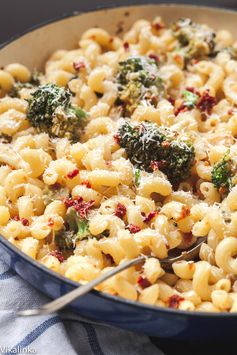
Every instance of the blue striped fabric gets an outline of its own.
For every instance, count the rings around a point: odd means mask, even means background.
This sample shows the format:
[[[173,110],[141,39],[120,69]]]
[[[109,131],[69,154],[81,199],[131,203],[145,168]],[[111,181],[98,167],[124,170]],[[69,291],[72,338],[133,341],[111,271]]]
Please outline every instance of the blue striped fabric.
[[[85,329],[87,333],[88,341],[90,345],[92,351],[94,355],[105,355],[101,348],[98,340],[97,337],[95,330],[93,326],[87,323],[82,323],[82,324]]]
[[[12,347],[15,348],[25,348],[34,342],[34,340],[35,340],[45,332],[52,326],[62,321],[61,320],[58,316],[57,316],[50,318],[45,321],[38,326],[34,329],[22,339],[19,343]],[[12,352],[9,352],[5,355],[9,355],[13,353]]]
[[[71,355],[121,355],[125,354],[134,355],[160,355],[163,353],[151,343],[148,337],[94,323],[80,317],[72,312],[64,311],[57,315],[44,316],[27,318],[27,317],[16,318],[14,314],[17,309],[36,308],[50,300],[39,293],[19,277],[15,272],[11,270],[0,260],[0,353],[8,354],[35,353],[38,355],[60,355],[64,354]]]

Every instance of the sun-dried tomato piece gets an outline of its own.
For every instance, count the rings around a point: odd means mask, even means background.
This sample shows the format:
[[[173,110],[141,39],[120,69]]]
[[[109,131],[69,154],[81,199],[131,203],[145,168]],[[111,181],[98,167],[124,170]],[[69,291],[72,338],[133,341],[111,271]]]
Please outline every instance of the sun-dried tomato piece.
[[[123,45],[123,46],[126,52],[127,50],[128,52],[129,47],[129,43],[128,42],[124,42]]]
[[[200,94],[198,90],[196,88],[192,87],[186,87],[186,91],[189,91],[199,96],[200,96]]]
[[[75,177],[79,174],[79,169],[75,168],[77,169],[75,169],[67,174],[67,176],[69,179],[73,179]]]
[[[175,294],[171,296],[170,296],[168,300],[168,306],[171,308],[175,308],[176,310],[179,306],[180,302],[181,302],[185,299],[184,298],[176,294]]]
[[[60,251],[56,250],[52,251],[48,254],[55,257],[59,260],[60,264],[61,263],[65,260],[63,255]]]
[[[119,203],[118,203],[116,207],[115,213],[115,217],[116,216],[122,219],[123,219],[126,214],[127,209],[126,208],[123,204]]]
[[[68,197],[67,196],[64,200],[64,205],[65,203],[66,208],[72,207],[74,204],[74,200],[72,198]]]
[[[215,97],[210,95],[209,91],[208,89],[204,91],[199,100],[197,103],[197,106],[201,112],[205,112],[209,114],[211,114],[211,112],[214,106],[216,105],[217,101]]]
[[[90,208],[94,205],[95,201],[94,200],[90,200],[92,201],[86,202],[82,201],[82,202],[75,203],[73,207],[74,207],[77,212],[78,212],[81,218],[87,218],[88,213]]]
[[[132,224],[130,224],[129,223],[128,228],[130,232],[130,233],[134,234],[140,231],[142,229],[140,227]]]
[[[77,211],[81,218],[87,218],[88,212],[90,208],[94,205],[95,201],[93,200],[86,202],[85,202],[81,196],[78,196],[74,198],[68,197],[64,199],[64,203],[66,207],[66,208],[73,207],[74,207],[76,211]]]
[[[86,66],[84,62],[82,61],[77,61],[79,62],[75,62],[74,61],[73,66],[76,72],[78,72],[82,69],[86,68]]]
[[[149,280],[147,278],[140,275],[138,278],[137,282],[141,288],[144,288],[142,289],[149,287],[151,284]]]
[[[154,30],[158,31],[165,28],[165,25],[163,23],[159,22],[156,22],[152,24],[152,26],[154,29]]]
[[[154,172],[158,170],[158,169],[162,169],[163,168],[167,165],[167,161],[163,159],[159,161],[152,161],[150,165],[151,168]]]
[[[150,166],[153,171],[157,171],[159,169],[159,165],[158,161],[152,161],[150,165]]]
[[[30,224],[28,219],[24,218],[21,218],[21,222],[23,225],[24,226],[29,226],[29,224]]]
[[[179,107],[176,108],[174,112],[174,113],[176,117],[179,113],[188,111],[188,107],[184,104],[186,103],[182,103]]]
[[[90,182],[88,181],[90,180],[85,180],[81,182],[81,185],[85,185],[87,188],[91,188],[92,186]]]
[[[151,213],[150,211],[146,217],[145,215],[144,221],[145,223],[149,223],[158,213],[158,211],[151,211]]]
[[[168,96],[167,99],[174,107],[175,104],[175,99],[170,96]]]
[[[156,63],[159,63],[160,61],[159,55],[158,57],[156,54],[151,53],[151,55],[150,53],[148,57],[156,61]]]

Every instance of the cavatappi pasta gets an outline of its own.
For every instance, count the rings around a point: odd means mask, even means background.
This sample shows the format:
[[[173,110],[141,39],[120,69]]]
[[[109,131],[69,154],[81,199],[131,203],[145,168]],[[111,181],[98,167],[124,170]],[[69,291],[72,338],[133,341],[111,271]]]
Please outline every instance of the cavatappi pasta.
[[[72,50],[57,50],[46,62],[44,74],[31,73],[23,64],[13,63],[0,69],[0,233],[21,250],[47,267],[77,282],[85,283],[128,259],[144,254],[148,256],[144,264],[124,271],[98,286],[98,290],[153,306],[177,308],[183,310],[217,312],[237,312],[237,121],[237,46],[230,32],[223,30],[216,32],[207,26],[194,23],[188,19],[179,20],[169,26],[165,25],[161,18],[157,17],[151,22],[143,19],[136,22],[121,39],[100,28],[91,28],[82,35],[76,48]],[[158,259],[166,258],[170,249],[183,250],[192,246],[199,237],[207,237],[207,241],[202,245],[198,260],[174,262],[173,273],[164,272]]]

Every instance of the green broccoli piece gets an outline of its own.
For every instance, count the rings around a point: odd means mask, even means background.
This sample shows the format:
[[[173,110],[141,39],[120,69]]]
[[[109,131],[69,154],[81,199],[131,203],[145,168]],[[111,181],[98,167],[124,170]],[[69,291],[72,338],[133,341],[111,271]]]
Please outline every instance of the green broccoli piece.
[[[135,176],[135,185],[138,187],[140,185],[141,177],[141,170],[139,169],[135,169],[134,178]]]
[[[68,138],[68,139],[73,141],[77,140],[80,134],[82,126],[86,118],[86,114],[84,110],[78,107],[72,106],[70,100],[72,95],[69,90],[57,86],[53,84],[47,84],[38,87],[38,89],[34,92],[29,100],[28,114],[28,118],[32,125],[34,127],[40,132],[46,132],[52,137]]]
[[[159,69],[155,60],[148,57],[143,56],[139,57],[131,57],[126,60],[119,63],[119,67],[117,77],[116,79],[118,87],[118,98],[117,103],[123,107],[123,114],[130,116],[134,111],[139,103],[143,100],[155,106],[156,106],[160,98],[164,93],[164,86],[161,78],[160,77]]]
[[[224,192],[228,192],[233,186],[233,176],[235,175],[235,171],[234,164],[229,155],[229,151],[227,151],[227,152],[222,158],[222,159],[215,164],[211,172],[211,178],[212,182],[217,189],[221,189],[220,188],[224,189]]]
[[[128,157],[134,166],[151,173],[153,170],[152,166],[156,165],[161,171],[165,173],[171,182],[176,183],[186,179],[190,174],[191,167],[193,166],[195,154],[193,145],[189,142],[184,141],[177,132],[174,132],[167,128],[159,127],[155,123],[144,122],[136,126],[131,125],[128,121],[125,121],[119,128],[117,136],[121,147],[125,149]]]
[[[193,58],[199,59],[204,57],[211,56],[215,54],[215,32],[207,26],[196,23],[187,18],[182,18],[172,24],[171,28],[174,36],[177,38],[179,45],[183,50],[183,52],[186,62]]]
[[[184,101],[184,105],[189,108],[194,108],[199,98],[200,97],[196,94],[188,90],[185,90],[183,93]]]
[[[55,236],[55,241],[57,245],[60,250],[71,250],[75,249],[76,245],[76,242],[84,239],[89,237],[90,235],[89,231],[88,220],[85,218],[81,218],[74,208],[70,207],[67,211],[65,219],[66,224],[64,229],[60,231],[57,232]]]

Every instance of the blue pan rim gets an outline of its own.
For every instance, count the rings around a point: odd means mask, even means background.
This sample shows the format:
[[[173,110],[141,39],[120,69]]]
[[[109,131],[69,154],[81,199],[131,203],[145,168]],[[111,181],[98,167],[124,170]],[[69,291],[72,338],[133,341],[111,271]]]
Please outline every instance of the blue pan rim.
[[[157,5],[167,7],[177,6],[180,7],[184,6],[189,7],[194,9],[196,8],[205,10],[206,9],[213,9],[217,10],[221,12],[222,11],[236,14],[237,10],[230,9],[222,5],[214,6],[204,5],[206,6],[200,6],[182,2],[183,3],[160,3],[154,0],[149,1],[149,3],[146,3],[146,0],[141,0],[144,2],[137,4],[135,0],[131,0],[128,5],[118,4],[114,3],[109,5],[98,5],[90,7],[86,10],[83,11],[77,10],[57,16],[45,21],[43,21],[35,25],[31,26],[25,30],[20,32],[20,33],[12,36],[7,40],[0,44],[0,50],[2,49],[16,40],[24,36],[25,35],[30,33],[43,27],[65,19],[78,16],[86,13],[112,9],[119,8],[124,8],[124,9],[135,6],[138,7],[146,5],[148,6],[153,5]]]
[[[187,311],[180,310],[160,307],[156,306],[147,305],[140,302],[128,300],[129,299],[124,299],[118,296],[114,296],[107,293],[102,292],[95,290],[89,291],[96,296],[104,298],[106,300],[112,301],[117,303],[117,302],[142,309],[144,309],[159,313],[168,313],[171,315],[181,315],[200,318],[205,317],[216,318],[216,317],[220,318],[224,318],[228,317],[232,318],[236,318],[237,314],[233,313],[226,312],[218,313],[205,312]],[[0,242],[7,248],[19,256],[27,263],[37,269],[41,269],[45,273],[71,286],[76,287],[80,286],[80,283],[74,281],[69,279],[50,269],[45,266],[24,253],[19,249],[8,241],[7,239],[0,235]]]
[[[25,35],[53,23],[72,17],[78,16],[86,13],[117,8],[122,8],[126,9],[135,6],[137,7],[147,5],[157,5],[169,7],[176,6],[180,7],[185,6],[192,8],[204,9],[214,9],[223,12],[227,12],[236,14],[237,10],[231,10],[223,6],[200,6],[184,3],[158,3],[155,1],[151,1],[138,4],[134,0],[127,5],[114,4],[108,5],[98,5],[83,11],[74,11],[71,13],[66,13],[60,16],[42,22],[36,25],[32,26],[16,35],[11,37],[0,45],[0,50]],[[148,310],[153,312],[174,315],[178,315],[188,317],[203,318],[236,318],[237,314],[227,312],[217,313],[205,312],[185,311],[181,310],[158,307],[153,306],[115,296],[92,289],[91,293],[98,297],[100,297],[113,302],[124,304],[137,308]],[[10,243],[7,239],[0,235],[0,242],[7,248],[19,256],[27,263],[37,269],[41,269],[45,273],[73,287],[78,287],[80,284],[69,279],[48,268],[21,251],[17,247]]]

